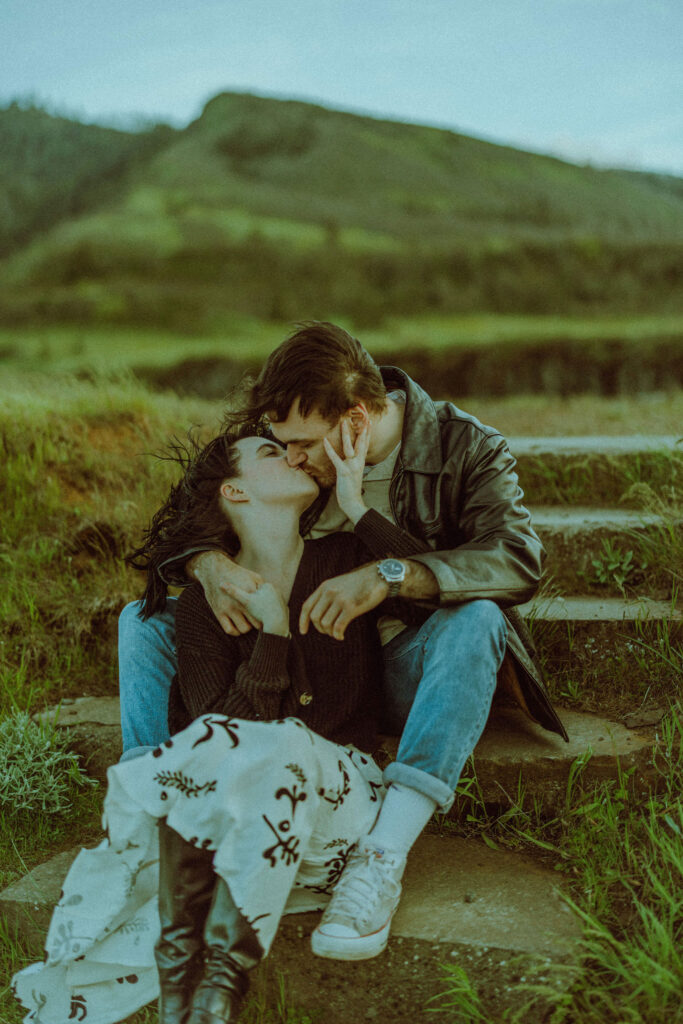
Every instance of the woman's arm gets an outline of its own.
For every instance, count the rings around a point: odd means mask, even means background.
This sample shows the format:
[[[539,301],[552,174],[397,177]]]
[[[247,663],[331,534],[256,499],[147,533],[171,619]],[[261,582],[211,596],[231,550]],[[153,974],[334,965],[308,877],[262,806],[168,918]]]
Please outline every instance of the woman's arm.
[[[249,640],[239,640],[224,633],[214,616],[200,587],[195,584],[186,589],[179,599],[176,620],[176,632],[178,656],[178,683],[183,703],[192,718],[211,712],[250,719],[271,720],[280,717],[281,699],[291,684],[286,662],[290,643],[289,637],[263,631],[251,634]],[[244,657],[244,647],[253,644],[249,657]]]

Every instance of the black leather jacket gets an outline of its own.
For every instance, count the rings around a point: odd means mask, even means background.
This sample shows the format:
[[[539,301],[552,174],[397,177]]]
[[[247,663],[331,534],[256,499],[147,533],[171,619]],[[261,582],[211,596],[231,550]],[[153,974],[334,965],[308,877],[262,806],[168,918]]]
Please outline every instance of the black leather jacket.
[[[390,487],[390,502],[397,524],[428,545],[428,552],[410,557],[430,567],[440,586],[439,604],[445,605],[484,598],[495,601],[505,612],[508,625],[508,650],[516,665],[516,674],[528,711],[541,725],[567,739],[567,735],[547,695],[530,634],[515,606],[530,600],[539,586],[543,547],[532,527],[515,470],[516,463],[503,436],[447,402],[434,402],[419,385],[397,367],[380,368],[388,391],[401,388],[407,397],[401,446]]]

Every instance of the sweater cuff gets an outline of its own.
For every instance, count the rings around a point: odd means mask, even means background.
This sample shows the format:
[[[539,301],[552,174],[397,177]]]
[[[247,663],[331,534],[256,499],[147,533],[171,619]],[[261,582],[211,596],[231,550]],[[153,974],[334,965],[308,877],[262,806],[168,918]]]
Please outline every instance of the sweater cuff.
[[[356,535],[376,558],[381,559],[388,557],[409,557],[419,552],[425,552],[429,550],[428,545],[415,539],[383,516],[377,510],[370,508],[357,522],[354,529]]]
[[[282,692],[289,687],[289,681],[286,664],[290,641],[290,637],[285,637],[260,631],[253,651],[249,661],[249,674],[258,688],[268,691]]]

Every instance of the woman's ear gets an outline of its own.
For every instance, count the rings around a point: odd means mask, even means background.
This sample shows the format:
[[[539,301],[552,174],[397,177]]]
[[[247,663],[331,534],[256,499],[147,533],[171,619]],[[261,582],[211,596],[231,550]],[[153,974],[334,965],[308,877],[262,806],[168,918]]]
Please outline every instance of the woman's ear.
[[[245,492],[229,481],[227,480],[222,483],[220,489],[220,493],[225,500],[232,503],[236,503],[245,502],[249,500]]]

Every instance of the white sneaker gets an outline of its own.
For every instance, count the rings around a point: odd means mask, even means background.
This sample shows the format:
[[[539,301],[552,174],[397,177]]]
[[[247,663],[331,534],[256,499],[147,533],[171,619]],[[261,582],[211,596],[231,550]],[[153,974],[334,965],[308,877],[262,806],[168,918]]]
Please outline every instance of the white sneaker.
[[[387,945],[392,918],[398,906],[401,893],[400,881],[406,864],[406,857],[376,848],[366,837],[360,840],[350,857],[318,926],[311,935],[312,953],[322,957],[344,960],[359,960],[374,957],[383,951]]]

